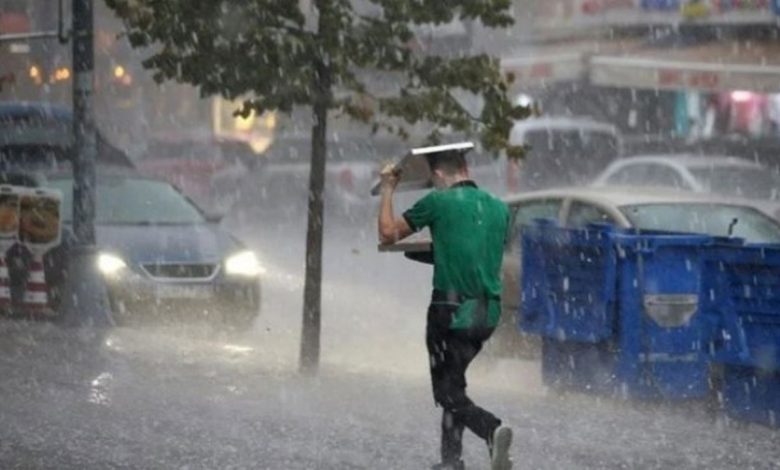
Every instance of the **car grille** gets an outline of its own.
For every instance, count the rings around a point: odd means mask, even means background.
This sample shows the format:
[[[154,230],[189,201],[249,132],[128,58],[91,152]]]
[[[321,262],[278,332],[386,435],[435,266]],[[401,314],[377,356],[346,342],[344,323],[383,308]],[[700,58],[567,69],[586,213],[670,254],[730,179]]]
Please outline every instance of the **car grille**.
[[[156,278],[179,279],[202,279],[209,278],[215,273],[217,266],[214,264],[144,264],[143,268],[149,275]]]

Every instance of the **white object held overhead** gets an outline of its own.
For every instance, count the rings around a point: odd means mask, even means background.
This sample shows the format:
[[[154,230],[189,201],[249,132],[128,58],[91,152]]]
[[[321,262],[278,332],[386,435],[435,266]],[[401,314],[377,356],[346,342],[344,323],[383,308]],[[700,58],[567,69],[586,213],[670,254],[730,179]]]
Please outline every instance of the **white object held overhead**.
[[[396,192],[410,191],[429,188],[433,185],[431,178],[431,163],[437,156],[454,152],[465,153],[476,148],[472,142],[461,142],[449,144],[414,148],[394,165],[400,170],[400,179]],[[380,192],[380,181],[377,179],[371,190],[371,195],[377,196]]]
[[[462,142],[458,143],[418,148],[412,149],[411,154],[414,155],[433,155],[456,151],[466,152],[475,148],[474,144],[470,142]]]

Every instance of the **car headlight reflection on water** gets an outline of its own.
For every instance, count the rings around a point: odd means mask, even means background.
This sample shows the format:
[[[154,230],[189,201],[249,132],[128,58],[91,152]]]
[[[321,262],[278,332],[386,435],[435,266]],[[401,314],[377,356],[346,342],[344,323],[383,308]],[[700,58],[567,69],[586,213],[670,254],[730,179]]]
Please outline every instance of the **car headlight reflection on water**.
[[[252,277],[265,273],[265,269],[260,264],[255,254],[251,251],[246,250],[238,253],[231,256],[226,260],[225,265],[226,273],[229,275]]]
[[[127,264],[119,257],[115,255],[107,253],[100,253],[97,260],[98,268],[104,275],[110,276],[118,274],[122,270],[126,268]]]

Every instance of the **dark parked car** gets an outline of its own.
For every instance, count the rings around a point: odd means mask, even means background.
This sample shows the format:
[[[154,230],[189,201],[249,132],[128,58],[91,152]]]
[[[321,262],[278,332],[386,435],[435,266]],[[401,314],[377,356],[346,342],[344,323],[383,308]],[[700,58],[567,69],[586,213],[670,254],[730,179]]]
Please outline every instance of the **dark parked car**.
[[[11,103],[0,103],[0,172],[12,169],[20,169],[30,172],[40,170],[51,171],[64,165],[68,167],[73,149],[72,112],[65,107],[43,103],[15,102]],[[133,164],[127,155],[107,141],[98,130],[97,135],[97,163],[104,165],[132,168]]]

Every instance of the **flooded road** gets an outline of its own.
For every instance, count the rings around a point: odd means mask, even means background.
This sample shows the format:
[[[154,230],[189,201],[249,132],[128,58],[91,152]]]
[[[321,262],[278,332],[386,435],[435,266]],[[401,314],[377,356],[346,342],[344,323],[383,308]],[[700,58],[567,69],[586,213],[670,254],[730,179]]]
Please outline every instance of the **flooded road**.
[[[293,224],[265,224],[256,218],[253,222],[229,220],[240,236],[259,252],[267,272],[263,282],[263,312],[250,332],[226,333],[204,325],[122,327],[104,333],[60,328],[46,323],[3,320],[0,325],[0,468],[104,468],[423,469],[435,463],[438,452],[439,411],[432,405],[423,340],[424,313],[429,294],[430,268],[393,255],[376,253],[372,223],[327,228],[324,272],[322,366],[318,378],[303,378],[296,373],[302,299],[304,232]],[[698,406],[670,406],[634,404],[581,395],[549,396],[541,385],[537,363],[480,358],[469,375],[471,396],[515,428],[514,468],[777,468],[780,457],[776,432],[757,426],[725,424]],[[464,440],[466,468],[487,468],[487,452],[483,444],[469,434]]]

